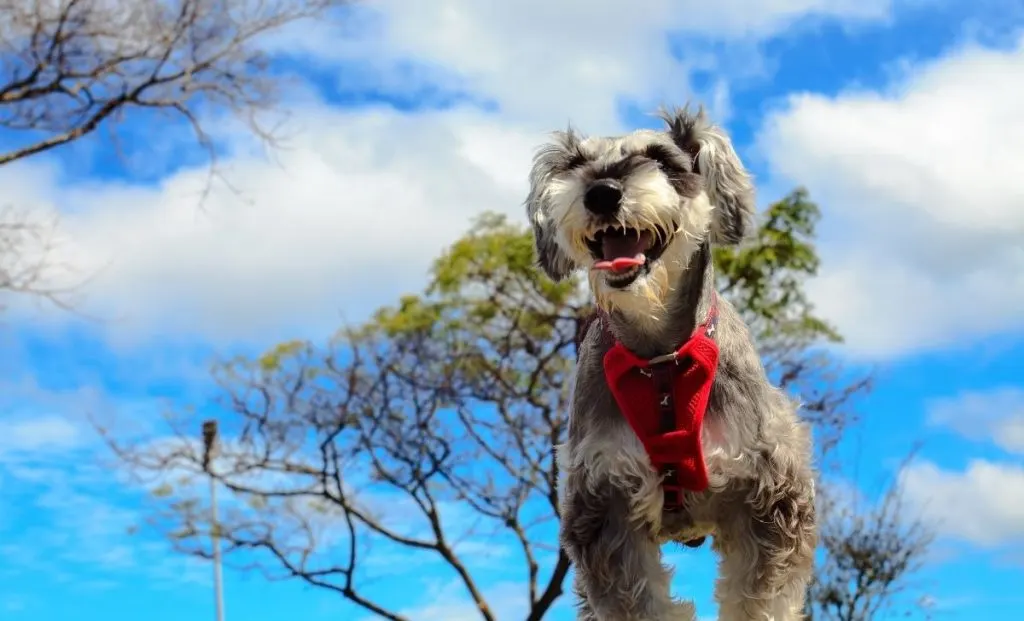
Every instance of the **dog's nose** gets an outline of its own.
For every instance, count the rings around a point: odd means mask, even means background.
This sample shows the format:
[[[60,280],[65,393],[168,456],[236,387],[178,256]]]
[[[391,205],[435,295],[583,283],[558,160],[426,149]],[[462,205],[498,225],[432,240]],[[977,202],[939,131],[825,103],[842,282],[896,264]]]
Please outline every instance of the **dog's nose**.
[[[584,205],[586,209],[597,215],[612,215],[618,211],[622,195],[622,185],[619,181],[612,179],[599,179],[591,184],[584,195]]]

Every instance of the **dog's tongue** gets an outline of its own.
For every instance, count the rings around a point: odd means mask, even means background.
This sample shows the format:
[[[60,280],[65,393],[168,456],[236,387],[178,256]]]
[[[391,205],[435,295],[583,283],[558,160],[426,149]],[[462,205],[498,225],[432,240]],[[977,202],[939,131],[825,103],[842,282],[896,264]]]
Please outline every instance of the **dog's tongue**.
[[[650,232],[644,231],[638,235],[632,232],[628,233],[609,232],[602,239],[602,249],[603,259],[594,263],[593,268],[599,270],[624,271],[636,266],[643,265],[646,260],[645,252],[651,245],[652,238]]]

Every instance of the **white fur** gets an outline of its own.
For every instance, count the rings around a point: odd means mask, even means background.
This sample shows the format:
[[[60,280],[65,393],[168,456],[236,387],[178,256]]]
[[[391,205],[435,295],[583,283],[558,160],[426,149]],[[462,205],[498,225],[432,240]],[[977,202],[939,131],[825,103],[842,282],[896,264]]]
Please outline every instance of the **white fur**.
[[[633,174],[625,190],[617,220],[621,226],[643,230],[652,230],[659,227],[670,235],[671,241],[657,261],[650,266],[650,273],[640,277],[626,288],[611,287],[606,280],[606,272],[590,269],[589,274],[592,291],[597,299],[621,311],[640,325],[655,330],[663,317],[662,309],[651,301],[666,299],[671,292],[670,283],[677,282],[679,274],[687,268],[689,260],[709,232],[712,224],[714,207],[705,191],[692,198],[681,198],[655,164],[650,164],[643,169]],[[596,262],[586,244],[586,238],[594,232],[593,220],[582,203],[586,188],[584,179],[576,172],[569,172],[551,181],[544,189],[545,198],[550,206],[549,218],[555,223],[556,241],[559,247],[576,265],[590,267]],[[534,213],[535,224],[543,224],[544,213],[539,210]]]

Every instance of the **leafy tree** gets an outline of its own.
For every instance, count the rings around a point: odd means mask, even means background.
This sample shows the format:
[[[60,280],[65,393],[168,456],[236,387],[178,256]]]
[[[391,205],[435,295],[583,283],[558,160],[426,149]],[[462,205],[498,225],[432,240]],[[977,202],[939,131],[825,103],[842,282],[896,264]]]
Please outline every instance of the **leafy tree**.
[[[575,357],[574,338],[593,310],[579,282],[551,283],[536,266],[531,232],[499,216],[486,213],[434,263],[426,290],[379,310],[366,325],[344,329],[329,344],[285,343],[257,358],[232,360],[217,370],[225,401],[218,416],[229,434],[208,472],[231,496],[228,510],[216,529],[231,556],[276,578],[295,578],[335,592],[385,619],[407,619],[383,597],[370,595],[373,559],[396,549],[445,566],[488,621],[499,615],[479,583],[486,570],[479,558],[513,545],[523,562],[525,619],[541,620],[564,590],[569,561],[556,545],[558,467],[552,452],[566,437],[568,388]],[[800,189],[769,207],[753,240],[741,248],[716,250],[719,290],[737,305],[754,331],[772,377],[804,400],[804,413],[814,424],[824,462],[852,417],[852,398],[867,388],[867,378],[850,378],[822,346],[840,340],[834,328],[814,314],[802,285],[819,267],[813,241],[818,209]],[[153,481],[159,496],[152,519],[184,553],[209,557],[210,512],[197,480],[207,475],[193,417],[173,417],[174,436],[154,443],[132,444],[107,433],[112,448],[137,474]],[[875,574],[858,568],[857,575],[820,573],[830,584],[811,593],[849,592],[855,580],[875,581]],[[835,536],[825,535],[825,569],[847,554],[845,532],[834,528]],[[888,531],[876,531],[881,541],[860,542],[886,554],[901,554],[901,541]],[[851,597],[885,599],[889,590],[857,590]],[[897,584],[912,567],[905,565],[890,576]]]

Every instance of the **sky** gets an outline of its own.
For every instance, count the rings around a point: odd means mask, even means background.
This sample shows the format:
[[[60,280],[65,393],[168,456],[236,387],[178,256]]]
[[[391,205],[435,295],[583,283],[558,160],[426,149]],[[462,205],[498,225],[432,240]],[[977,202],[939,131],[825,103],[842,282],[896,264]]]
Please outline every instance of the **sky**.
[[[340,16],[280,32],[263,43],[295,77],[285,95],[290,143],[269,159],[237,123],[214,118],[225,173],[239,192],[216,190],[196,209],[206,169],[183,126],[147,118],[129,120],[127,157],[118,160],[103,136],[0,168],[0,203],[60,218],[61,239],[53,257],[89,276],[76,314],[15,299],[0,320],[0,493],[0,619],[41,621],[129,620],[175,621],[212,615],[210,566],[175,553],[146,527],[147,491],[119,476],[86,416],[99,414],[142,429],[155,429],[165,409],[207,404],[216,391],[207,369],[214,358],[260,350],[287,338],[325,339],[342,321],[357,322],[375,308],[423,287],[430,260],[467,229],[474,214],[491,209],[525,223],[522,205],[532,149],[569,122],[588,134],[612,134],[655,124],[649,114],[660,105],[699,100],[728,131],[756,179],[762,207],[801,184],[823,209],[819,243],[822,270],[807,286],[816,307],[847,339],[835,352],[849,365],[874,371],[876,387],[857,404],[863,422],[845,444],[857,493],[869,498],[886,477],[900,476],[910,511],[932,525],[939,537],[914,586],[928,595],[935,618],[956,621],[1012,617],[1024,602],[1024,287],[1024,8],[1008,0],[689,0],[437,1],[416,3],[381,0]],[[369,592],[415,619],[477,619],[453,575],[431,560],[389,549],[376,557],[388,581],[371,583]],[[229,568],[225,584],[228,620],[371,619],[332,593]],[[521,618],[525,578],[514,549],[468,541],[463,548],[501,620]],[[705,550],[671,550],[677,594],[695,599],[701,618],[712,618],[713,556]],[[571,619],[571,602],[564,596],[551,619]],[[917,446],[916,458],[898,473],[904,457]],[[16,138],[0,132],[0,146]]]

